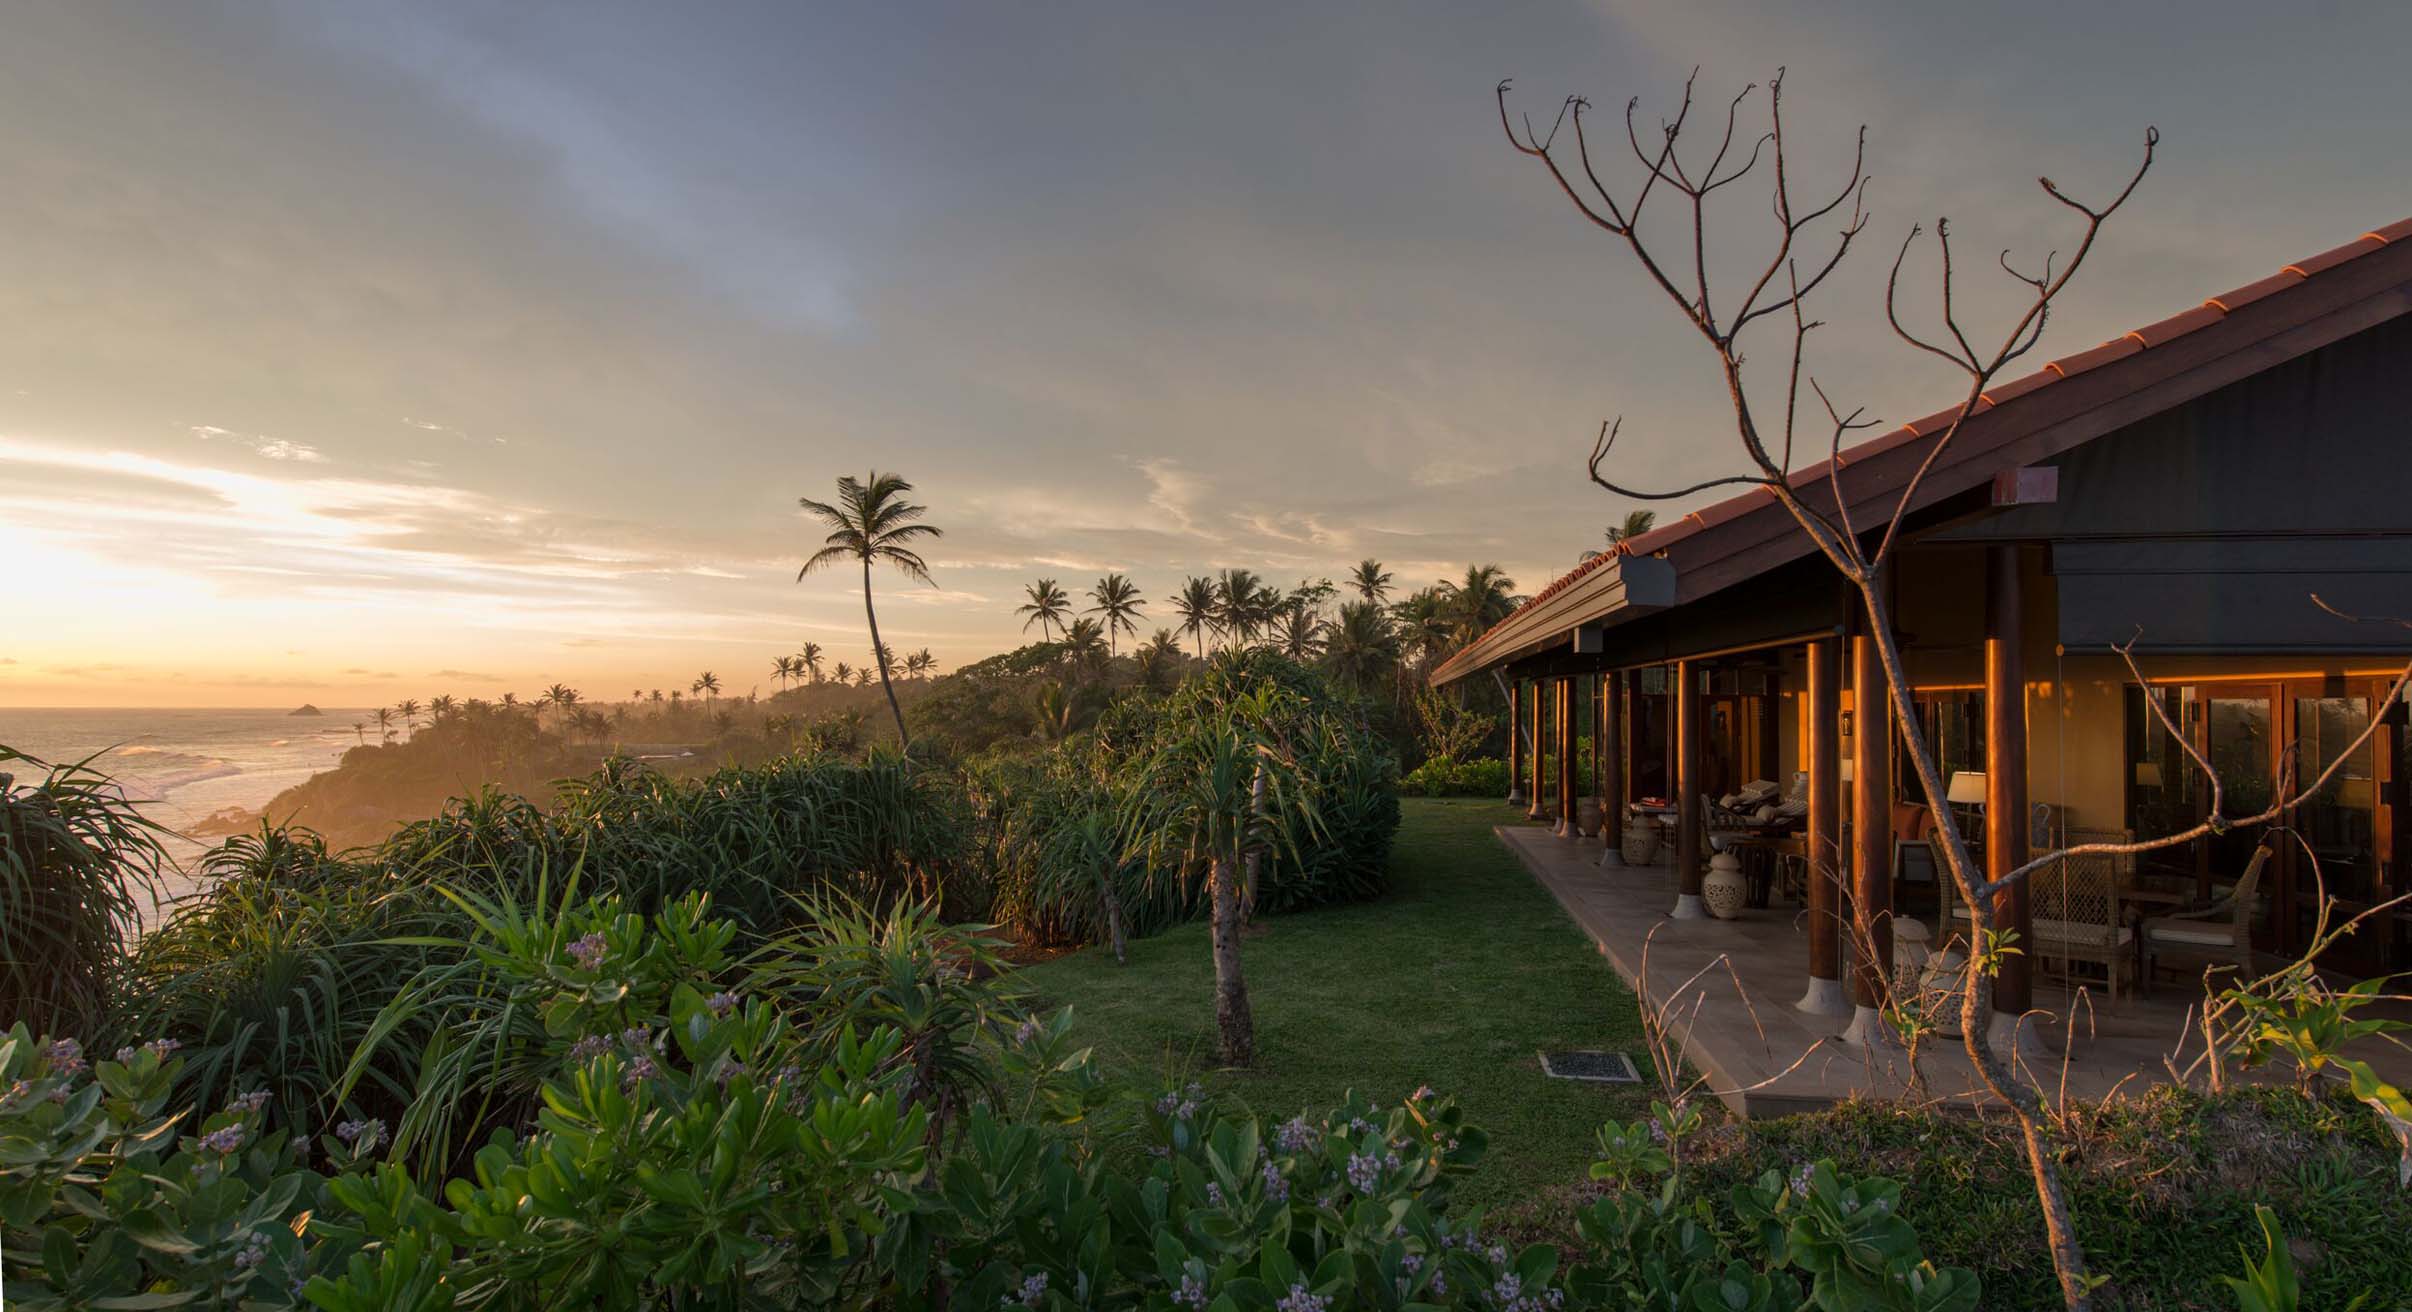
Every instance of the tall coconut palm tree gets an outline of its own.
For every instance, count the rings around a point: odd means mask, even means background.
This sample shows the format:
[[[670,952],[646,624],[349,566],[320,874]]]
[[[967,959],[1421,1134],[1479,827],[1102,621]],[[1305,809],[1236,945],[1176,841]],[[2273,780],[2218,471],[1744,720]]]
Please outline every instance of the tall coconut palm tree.
[[[1255,573],[1244,569],[1228,568],[1221,571],[1215,586],[1216,622],[1234,649],[1252,640],[1262,626],[1268,591]]]
[[[794,661],[792,657],[782,655],[774,658],[774,677],[780,686],[780,690],[784,692],[788,681],[794,672]]]
[[[1094,604],[1087,613],[1100,616],[1108,638],[1109,656],[1118,656],[1118,636],[1122,633],[1136,633],[1137,621],[1141,617],[1144,600],[1133,582],[1122,573],[1114,572],[1101,577],[1090,592]]]
[[[1051,630],[1062,631],[1066,629],[1071,610],[1069,597],[1054,579],[1038,579],[1026,588],[1027,602],[1014,613],[1027,616],[1022,630],[1026,632],[1035,623],[1040,629],[1042,642],[1047,640]]]
[[[1198,658],[1203,659],[1203,646],[1205,634],[1216,626],[1218,612],[1218,599],[1215,583],[1209,578],[1193,576],[1187,578],[1174,599],[1173,605],[1180,622],[1180,631],[1195,640]]]
[[[441,723],[459,710],[459,700],[450,694],[440,694],[431,699],[428,707],[431,723]]]
[[[379,707],[373,713],[373,718],[380,730],[382,744],[390,745],[394,737],[393,728],[395,713],[391,708]]]
[[[1381,562],[1369,558],[1359,562],[1352,573],[1350,583],[1363,601],[1379,605],[1387,600],[1394,576],[1383,569]]]
[[[909,654],[905,659],[905,666],[908,676],[917,680],[928,677],[935,665],[935,658],[928,649],[924,648]]]
[[[417,716],[421,708],[420,703],[414,698],[406,698],[397,704],[396,710],[404,729],[406,737],[415,731]]]
[[[834,680],[838,685],[843,686],[850,683],[854,672],[852,667],[848,662],[838,661],[834,668]]]
[[[1448,609],[1446,584],[1419,589],[1392,607],[1393,627],[1406,652],[1418,663],[1428,663],[1448,645],[1454,627]]]
[[[1097,620],[1084,617],[1074,620],[1066,633],[1064,640],[1066,655],[1077,672],[1094,673],[1101,668],[1110,655],[1103,628]]]
[[[831,529],[823,545],[799,570],[798,581],[815,568],[845,560],[860,561],[867,622],[874,651],[884,651],[878,632],[872,586],[872,566],[883,562],[912,578],[935,586],[925,561],[908,545],[920,539],[942,537],[941,529],[919,521],[927,508],[904,499],[914,487],[901,477],[872,470],[864,481],[848,476],[839,478],[836,505],[801,498],[799,504],[824,522]],[[878,672],[899,734],[900,750],[909,753],[910,739],[893,688],[887,661],[882,657]]]
[[[1178,646],[1178,638],[1170,631],[1159,627],[1147,642],[1136,647],[1134,655],[1140,682],[1146,688],[1160,690],[1170,684],[1179,659],[1185,655]]]
[[[649,702],[657,707],[665,701],[663,690],[655,688],[649,691],[648,698]]]
[[[1655,523],[1655,512],[1646,508],[1629,511],[1619,524],[1609,526],[1605,532],[1606,541],[1612,546],[1629,539],[1639,537],[1653,530]]]
[[[1329,628],[1324,647],[1324,661],[1341,684],[1361,693],[1374,685],[1398,659],[1397,641],[1385,610],[1375,601],[1365,600],[1343,604],[1337,621]]]
[[[798,669],[814,684],[820,683],[822,676],[822,648],[818,643],[807,641],[796,658]]]
[[[1314,611],[1304,606],[1290,606],[1283,609],[1274,627],[1276,645],[1285,656],[1296,661],[1310,661],[1321,649],[1324,623]]]
[[[356,721],[352,726],[355,730],[360,745],[365,747],[365,735],[366,721]]]
[[[708,670],[700,673],[691,686],[691,692],[705,697],[707,704],[707,714],[711,708],[712,700],[720,690],[721,684],[716,675]]]
[[[1513,582],[1495,565],[1469,565],[1463,580],[1446,585],[1445,600],[1454,640],[1462,644],[1472,641],[1515,609],[1516,599],[1512,596]]]

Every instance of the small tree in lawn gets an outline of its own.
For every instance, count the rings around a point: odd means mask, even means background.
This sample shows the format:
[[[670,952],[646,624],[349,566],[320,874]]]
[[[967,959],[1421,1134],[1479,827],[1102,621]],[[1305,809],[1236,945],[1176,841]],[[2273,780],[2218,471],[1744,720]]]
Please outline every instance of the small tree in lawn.
[[[1197,714],[1166,724],[1148,747],[1127,793],[1123,817],[1124,850],[1156,877],[1173,877],[1189,888],[1202,878],[1208,887],[1220,1059],[1228,1065],[1245,1066],[1254,1060],[1253,1020],[1240,958],[1240,931],[1264,856],[1295,847],[1298,836],[1315,828],[1315,810],[1283,730],[1305,708],[1295,694],[1261,684],[1227,700],[1200,704]]]

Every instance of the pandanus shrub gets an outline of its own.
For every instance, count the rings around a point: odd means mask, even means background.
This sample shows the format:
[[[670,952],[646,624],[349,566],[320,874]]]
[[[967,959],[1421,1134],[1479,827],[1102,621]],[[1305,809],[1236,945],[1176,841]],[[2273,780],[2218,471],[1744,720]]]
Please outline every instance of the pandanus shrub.
[[[115,782],[85,761],[55,766],[0,745],[0,1026],[23,1021],[41,1028],[85,1028],[98,1018],[109,979],[156,891],[162,859],[157,827],[140,817]]]

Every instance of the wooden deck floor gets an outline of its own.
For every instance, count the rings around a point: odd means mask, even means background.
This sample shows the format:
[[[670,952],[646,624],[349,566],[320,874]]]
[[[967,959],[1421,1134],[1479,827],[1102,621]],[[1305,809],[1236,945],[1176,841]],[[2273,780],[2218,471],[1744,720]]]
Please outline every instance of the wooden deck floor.
[[[1652,1004],[1667,1008],[1686,1058],[1737,1115],[1774,1116],[1825,1106],[1853,1095],[1900,1096],[1911,1089],[1908,1057],[1898,1049],[1845,1043],[1846,1020],[1795,1010],[1807,984],[1805,917],[1783,901],[1732,920],[1672,920],[1676,883],[1669,867],[1603,865],[1598,841],[1559,838],[1540,825],[1510,823],[1495,830],[1629,982]],[[2096,1101],[2170,1078],[2164,1063],[2187,1029],[2196,986],[2164,984],[2151,999],[2124,995],[2114,1011],[2099,989],[2070,990],[2039,979],[2021,1068],[2049,1099]],[[1997,1101],[1982,1086],[1957,1037],[1928,1039],[1917,1061],[1925,1098],[1975,1111]],[[2362,1053],[2400,1083],[2412,1079],[2412,1054],[2383,1043]],[[2186,1045],[2186,1058],[2200,1052],[2199,1038]]]

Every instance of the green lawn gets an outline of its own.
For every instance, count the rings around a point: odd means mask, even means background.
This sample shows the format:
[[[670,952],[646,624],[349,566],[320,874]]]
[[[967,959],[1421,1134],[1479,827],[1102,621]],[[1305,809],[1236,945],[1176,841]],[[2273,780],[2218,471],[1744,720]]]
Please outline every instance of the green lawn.
[[[1148,1090],[1195,1077],[1217,1097],[1276,1117],[1335,1102],[1352,1086],[1387,1104],[1424,1085],[1455,1096],[1490,1137],[1490,1155],[1460,1196],[1521,1227],[1555,1228],[1590,1161],[1594,1129],[1606,1118],[1634,1119],[1646,1110],[1649,1095],[1635,1088],[1556,1081],[1541,1074],[1535,1052],[1544,1047],[1604,1047],[1643,1056],[1633,996],[1559,907],[1490,832],[1512,812],[1494,800],[1408,799],[1393,859],[1391,892],[1371,903],[1269,918],[1242,948],[1260,1048],[1256,1065],[1245,1071],[1213,1068],[1212,972],[1206,926],[1198,922],[1132,945],[1126,967],[1098,948],[1028,968],[1027,979],[1047,1005],[1073,1004],[1078,1031],[1110,1071]]]

